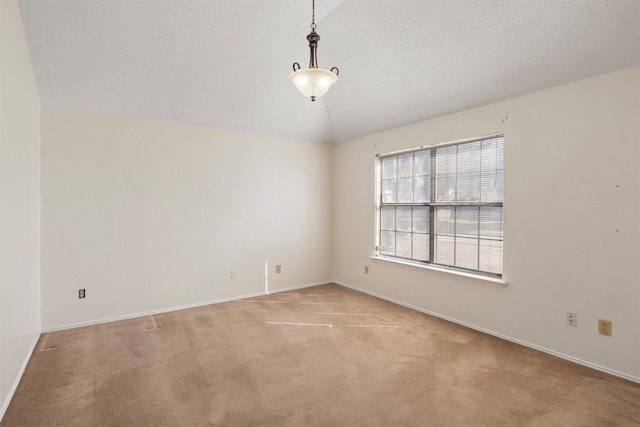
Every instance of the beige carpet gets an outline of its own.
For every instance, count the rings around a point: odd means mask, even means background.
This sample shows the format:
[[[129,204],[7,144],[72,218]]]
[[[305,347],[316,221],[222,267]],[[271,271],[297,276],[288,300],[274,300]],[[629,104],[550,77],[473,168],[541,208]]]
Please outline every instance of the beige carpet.
[[[296,291],[92,326],[43,334],[3,420],[1,426],[420,426],[640,426],[640,385],[611,376],[336,285],[326,285]]]

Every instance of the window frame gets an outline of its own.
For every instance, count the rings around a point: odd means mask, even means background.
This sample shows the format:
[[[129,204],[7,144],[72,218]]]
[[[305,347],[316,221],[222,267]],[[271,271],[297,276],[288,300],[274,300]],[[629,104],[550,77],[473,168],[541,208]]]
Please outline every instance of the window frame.
[[[387,261],[406,266],[424,268],[446,274],[460,276],[483,283],[501,287],[507,284],[503,279],[504,269],[504,133],[497,133],[479,137],[384,153],[376,154],[376,217],[375,250],[373,259]],[[483,202],[479,201],[437,201],[436,186],[438,176],[437,172],[436,154],[438,149],[484,141],[490,141],[495,139],[502,139],[502,169],[495,169],[502,171],[502,201]],[[480,258],[480,245],[481,241],[495,240],[500,242],[500,273],[480,270],[481,266],[479,261],[476,268],[465,268],[453,265],[436,262],[436,236],[440,235],[436,229],[437,211],[439,207],[451,208],[478,207],[478,227],[480,227],[480,213],[482,207],[493,208],[500,208],[500,239],[494,239],[482,238],[479,232],[476,238],[478,242],[478,258]],[[394,221],[397,221],[397,207],[411,207],[411,218],[413,218],[414,207],[427,207],[429,216],[427,233],[429,242],[427,261],[417,260],[395,255],[383,254],[381,242],[383,233],[381,221],[384,207],[394,207]],[[428,152],[430,157],[430,166],[428,175],[429,195],[429,202],[398,202],[398,190],[396,190],[396,202],[384,202],[383,177],[383,159],[417,152]],[[411,177],[413,185],[412,201],[415,199],[415,179],[420,176],[415,174],[415,164],[412,163],[412,173]],[[412,224],[411,233],[412,258],[413,254],[414,229]],[[454,231],[454,241],[459,237]],[[397,224],[394,229],[394,233],[398,233]],[[458,162],[458,150],[455,157]],[[399,178],[395,176],[396,184]],[[393,250],[398,250],[396,245]]]

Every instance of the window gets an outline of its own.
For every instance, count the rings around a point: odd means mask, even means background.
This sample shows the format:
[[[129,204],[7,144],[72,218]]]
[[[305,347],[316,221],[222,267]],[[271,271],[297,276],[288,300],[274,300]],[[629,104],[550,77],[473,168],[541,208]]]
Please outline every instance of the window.
[[[495,277],[502,277],[503,227],[504,138],[501,134],[479,139],[379,155],[380,170],[379,229],[377,252],[379,256],[390,257]]]

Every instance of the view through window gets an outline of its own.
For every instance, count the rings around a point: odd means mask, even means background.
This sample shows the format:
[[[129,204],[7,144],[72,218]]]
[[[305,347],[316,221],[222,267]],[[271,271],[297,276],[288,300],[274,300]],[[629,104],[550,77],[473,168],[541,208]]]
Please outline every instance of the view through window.
[[[436,145],[432,147],[379,155],[380,168],[379,237],[377,251],[378,255],[396,258],[497,277],[502,276],[503,240],[504,141],[502,134],[468,141]]]

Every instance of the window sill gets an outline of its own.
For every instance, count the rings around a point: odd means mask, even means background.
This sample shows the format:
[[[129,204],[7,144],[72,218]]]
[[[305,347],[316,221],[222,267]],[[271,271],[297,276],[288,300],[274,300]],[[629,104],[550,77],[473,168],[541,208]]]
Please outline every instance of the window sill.
[[[377,262],[389,263],[403,267],[420,270],[424,270],[445,276],[459,279],[493,287],[504,288],[507,284],[507,282],[501,279],[478,275],[457,271],[450,270],[430,265],[419,264],[401,260],[380,256],[370,256],[371,259]]]

